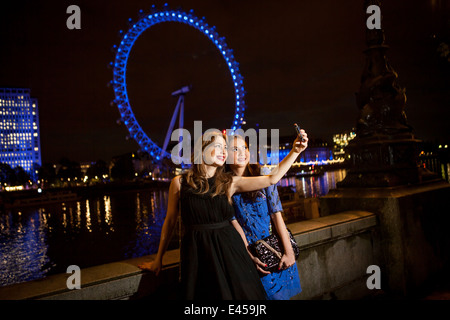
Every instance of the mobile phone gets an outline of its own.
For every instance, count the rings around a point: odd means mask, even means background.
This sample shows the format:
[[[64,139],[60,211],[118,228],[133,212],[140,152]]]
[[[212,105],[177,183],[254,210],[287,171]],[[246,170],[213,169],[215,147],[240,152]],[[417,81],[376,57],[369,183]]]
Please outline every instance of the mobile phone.
[[[297,124],[296,122],[294,125],[294,126],[296,130],[298,136],[299,136],[302,137],[302,143],[304,141],[303,137],[301,136],[300,129],[300,128]]]

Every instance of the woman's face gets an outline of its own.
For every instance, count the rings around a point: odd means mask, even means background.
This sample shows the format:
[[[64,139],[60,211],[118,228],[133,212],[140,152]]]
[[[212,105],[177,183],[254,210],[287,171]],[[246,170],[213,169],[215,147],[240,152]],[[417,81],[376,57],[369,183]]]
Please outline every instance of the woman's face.
[[[228,156],[226,140],[221,136],[217,135],[212,143],[207,146],[204,151],[204,157],[205,163],[209,165],[222,166],[225,162]]]
[[[233,142],[233,144],[231,148],[230,156],[233,157],[233,162],[234,163],[230,164],[231,168],[236,167],[245,167],[249,162],[250,154],[247,146],[244,140],[240,137],[234,137]]]

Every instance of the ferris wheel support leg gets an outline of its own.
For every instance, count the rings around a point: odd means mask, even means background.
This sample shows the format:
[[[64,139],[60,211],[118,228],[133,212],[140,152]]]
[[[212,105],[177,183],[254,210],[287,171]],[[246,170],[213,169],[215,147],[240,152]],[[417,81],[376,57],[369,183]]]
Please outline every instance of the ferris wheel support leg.
[[[177,103],[176,107],[172,116],[172,118],[166,135],[163,147],[161,151],[160,157],[162,158],[165,152],[175,123],[179,108],[182,103],[182,96],[180,96]]]
[[[180,101],[181,99],[180,105],[179,122],[179,128],[182,129],[184,128],[184,95],[180,96]],[[183,132],[184,131],[180,130],[180,135],[178,141],[181,142],[183,138]]]

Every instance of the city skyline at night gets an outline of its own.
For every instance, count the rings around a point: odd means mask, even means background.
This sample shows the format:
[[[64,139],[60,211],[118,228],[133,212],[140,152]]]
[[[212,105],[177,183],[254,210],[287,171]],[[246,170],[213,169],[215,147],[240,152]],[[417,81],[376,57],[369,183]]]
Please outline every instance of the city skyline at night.
[[[192,1],[169,3],[170,8],[193,9],[196,16],[203,17],[227,42],[239,64],[246,93],[245,128],[278,128],[282,136],[293,134],[292,122],[299,122],[311,138],[331,140],[333,135],[353,129],[358,114],[355,98],[364,64],[365,36],[365,18],[362,2],[337,3],[328,1],[319,4],[288,1],[282,5],[266,1]],[[113,88],[107,84],[113,79],[113,70],[107,66],[115,59],[111,48],[120,42],[119,30],[129,30],[128,19],[139,20],[139,9],[149,13],[153,4],[160,8],[164,5],[163,1],[108,2],[102,1],[76,3],[81,11],[81,30],[71,30],[66,27],[68,2],[25,1],[18,3],[2,4],[0,32],[5,45],[0,55],[3,71],[0,77],[0,86],[30,88],[40,105],[42,162],[56,162],[63,157],[79,161],[109,160],[116,155],[137,151],[138,143],[124,138],[129,134],[126,128],[117,124],[120,114],[115,105]],[[170,93],[191,83],[193,90],[186,95],[185,125],[188,131],[195,120],[202,120],[205,128],[229,129],[234,112],[234,91],[229,71],[222,56],[211,42],[195,29],[178,23],[167,23],[152,26],[137,39],[129,58],[127,73],[130,104],[140,124],[150,137],[161,146],[177,101]],[[439,55],[438,46],[448,40],[449,7],[447,3],[427,1],[415,6],[404,0],[395,3],[381,2],[382,26],[388,44],[387,59],[398,74],[400,85],[406,89],[407,103],[406,114],[417,138],[426,141],[449,141],[450,133],[448,124],[450,99],[448,93],[450,63]]]
[[[260,0],[97,0],[20,0],[0,3],[0,179],[0,300],[140,300],[164,309],[163,300],[170,300],[168,310],[179,315],[208,313],[194,312],[195,301],[256,300],[270,314],[279,314],[276,300],[306,300],[413,301],[450,299],[450,201],[450,1],[438,0],[282,1]],[[227,314],[249,314],[247,309],[235,312],[231,303]],[[222,301],[213,314],[226,314]],[[302,307],[289,303],[298,314]],[[175,301],[190,301],[177,307]]]

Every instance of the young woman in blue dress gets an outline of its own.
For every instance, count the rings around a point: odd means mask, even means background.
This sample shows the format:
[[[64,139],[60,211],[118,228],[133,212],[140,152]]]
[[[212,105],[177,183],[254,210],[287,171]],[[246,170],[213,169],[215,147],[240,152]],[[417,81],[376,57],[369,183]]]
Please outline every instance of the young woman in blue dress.
[[[232,219],[234,214],[231,197],[236,193],[257,190],[277,183],[285,174],[298,156],[307,146],[308,140],[305,131],[301,132],[302,137],[297,137],[289,154],[270,175],[250,177],[234,176],[224,171],[224,164],[228,155],[226,136],[219,132],[208,132],[197,142],[202,152],[194,153],[192,159],[193,165],[187,172],[172,179],[169,189],[168,207],[161,233],[159,248],[154,260],[138,265],[141,269],[151,271],[158,275],[162,268],[162,261],[175,227],[180,212],[186,231],[183,236],[180,249],[182,298],[190,300],[266,299],[266,295],[255,267],[244,244],[245,237],[238,223]]]
[[[261,279],[269,300],[287,300],[301,292],[300,281],[294,253],[291,246],[288,233],[281,213],[283,210],[276,185],[271,185],[263,189],[256,191],[241,193],[235,193],[232,197],[236,218],[243,230],[246,240],[246,245],[251,244],[270,235],[272,226],[280,237],[284,250],[282,257],[277,270],[273,272],[266,271],[262,262],[258,259],[249,253],[257,268],[260,273]],[[247,176],[261,176],[261,167],[257,164],[249,164],[250,155],[247,144],[242,137],[237,135],[233,139],[230,144],[229,157],[232,157],[231,162],[228,166],[234,176],[242,177]]]

